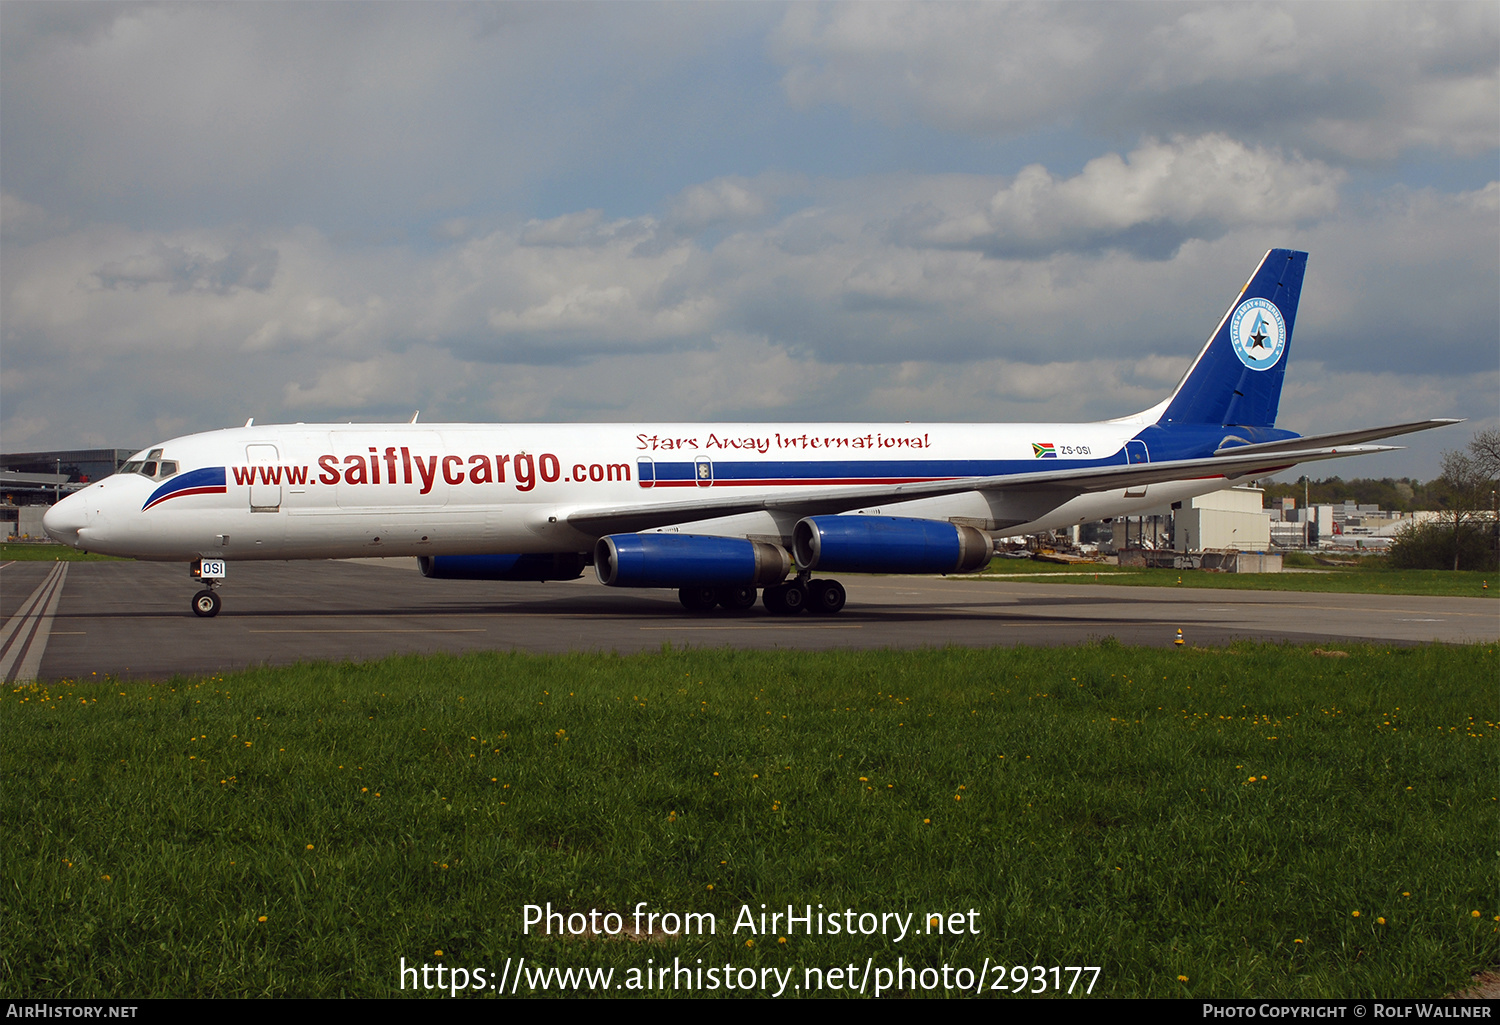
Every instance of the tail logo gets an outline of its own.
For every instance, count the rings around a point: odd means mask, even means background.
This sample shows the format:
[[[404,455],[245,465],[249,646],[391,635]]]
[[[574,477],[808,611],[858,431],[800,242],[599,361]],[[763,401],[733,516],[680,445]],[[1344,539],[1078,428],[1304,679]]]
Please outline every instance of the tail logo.
[[[1246,367],[1260,372],[1276,365],[1285,349],[1286,339],[1285,323],[1279,310],[1272,302],[1262,298],[1252,298],[1241,304],[1235,311],[1230,322],[1230,342],[1237,356]]]

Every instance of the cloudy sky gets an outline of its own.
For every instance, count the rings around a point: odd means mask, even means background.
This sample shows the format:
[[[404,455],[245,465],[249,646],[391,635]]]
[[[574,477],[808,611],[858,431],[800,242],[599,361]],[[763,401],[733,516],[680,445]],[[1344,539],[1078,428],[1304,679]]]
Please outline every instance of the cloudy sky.
[[[1409,452],[1326,466],[1329,474],[1434,477],[1434,456],[1500,419],[1500,6],[1477,4],[586,4],[33,4],[0,4],[0,442],[6,451],[84,445],[133,446],[245,421],[442,420],[1075,420],[1123,415],[1151,405],[1170,389],[1268,247],[1311,252],[1280,423],[1310,433],[1437,416],[1469,416],[1471,423],[1414,439]]]

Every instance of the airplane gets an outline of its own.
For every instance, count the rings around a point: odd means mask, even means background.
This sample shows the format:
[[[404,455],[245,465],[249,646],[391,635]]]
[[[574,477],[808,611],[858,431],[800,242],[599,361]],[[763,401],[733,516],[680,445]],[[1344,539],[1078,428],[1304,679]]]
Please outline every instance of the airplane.
[[[1134,416],[1089,423],[1045,424],[416,424],[295,424],[227,429],[168,440],[132,456],[119,472],[63,499],[44,514],[44,528],[56,540],[82,550],[149,560],[184,560],[201,586],[190,603],[198,617],[216,616],[228,562],[414,555],[428,578],[545,581],[577,578],[592,563],[602,584],[618,587],[674,588],[689,611],[748,610],[760,599],[771,614],[836,613],[846,605],[844,585],[819,573],[943,574],[978,570],[992,558],[994,537],[1058,529],[1177,502],[1309,461],[1394,450],[1368,442],[1462,421],[1438,419],[1305,437],[1274,427],[1308,254],[1277,248],[1266,253],[1170,396]]]

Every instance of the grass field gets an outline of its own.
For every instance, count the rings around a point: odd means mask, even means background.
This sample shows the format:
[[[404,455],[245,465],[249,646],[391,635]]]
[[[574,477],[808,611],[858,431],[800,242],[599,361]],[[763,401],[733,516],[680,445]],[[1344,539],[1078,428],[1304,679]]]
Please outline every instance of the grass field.
[[[1095,996],[1414,996],[1457,992],[1475,970],[1499,964],[1494,647],[1350,648],[1342,656],[1282,645],[1157,651],[1105,642],[1083,648],[849,653],[670,651],[638,657],[495,654],[306,666],[162,683],[68,682],[0,694],[0,815],[7,837],[0,872],[0,987],[7,996],[399,996],[401,963],[487,971],[486,981],[560,967],[608,970],[620,996],[661,965],[769,972],[760,994],[833,980],[832,968],[929,969],[893,995],[920,994],[946,965],[954,985],[1067,985],[1080,973],[1036,976],[1033,967],[1099,966]],[[638,940],[522,935],[524,905],[574,912],[692,912],[714,916],[715,934]],[[915,916],[907,937],[734,929],[762,907]],[[943,934],[920,931],[930,912],[942,914]]]
[[[64,545],[47,543],[0,543],[0,563],[11,561],[66,561],[70,562],[89,561],[129,561],[110,556],[82,552]]]
[[[1244,574],[1162,569],[1126,568],[1104,564],[1065,565],[1028,560],[993,560],[979,578],[1003,578],[1021,573],[1029,581],[1064,583],[1098,583],[1125,586],[1175,587],[1341,593],[1398,594],[1500,598],[1500,580],[1494,573],[1435,570],[1390,570],[1381,559],[1366,559],[1350,566],[1316,566],[1318,573]]]

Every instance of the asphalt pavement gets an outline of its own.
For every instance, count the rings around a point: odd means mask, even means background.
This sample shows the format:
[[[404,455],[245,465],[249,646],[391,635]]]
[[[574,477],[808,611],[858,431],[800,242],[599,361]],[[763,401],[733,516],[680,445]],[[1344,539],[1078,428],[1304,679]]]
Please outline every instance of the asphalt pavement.
[[[194,617],[188,602],[198,587],[182,564],[128,562],[10,563],[0,569],[0,679],[166,678],[175,674],[201,675],[255,665],[318,660],[364,660],[400,652],[493,650],[629,652],[683,646],[803,650],[1070,644],[1111,636],[1130,645],[1171,646],[1180,627],[1188,644],[1216,646],[1245,638],[1329,644],[1363,641],[1401,644],[1491,642],[1500,637],[1500,602],[1466,598],[1149,588],[1007,580],[840,576],[848,591],[847,608],[835,616],[774,617],[758,605],[748,613],[695,615],[683,611],[673,591],[605,588],[587,571],[580,581],[536,583],[432,580],[420,576],[413,559],[392,560],[232,563],[222,590],[223,610],[215,619]]]

